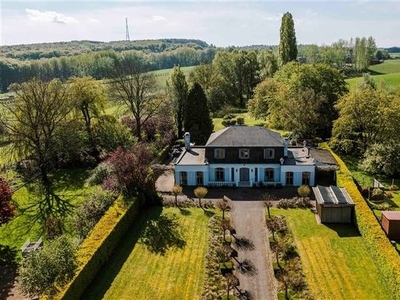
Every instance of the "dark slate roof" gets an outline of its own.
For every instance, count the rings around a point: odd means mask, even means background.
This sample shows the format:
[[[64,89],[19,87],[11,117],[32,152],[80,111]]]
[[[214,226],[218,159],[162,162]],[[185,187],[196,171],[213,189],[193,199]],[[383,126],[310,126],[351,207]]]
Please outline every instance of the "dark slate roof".
[[[283,147],[283,141],[279,133],[261,127],[255,126],[242,126],[238,125],[236,126],[231,126],[216,132],[211,135],[206,144],[206,147],[236,147],[240,146],[255,147]]]
[[[318,203],[322,204],[341,205],[354,205],[354,203],[351,198],[348,194],[345,188],[340,188],[336,186],[328,186],[330,187],[322,186],[318,185],[317,187],[313,187],[314,194]]]

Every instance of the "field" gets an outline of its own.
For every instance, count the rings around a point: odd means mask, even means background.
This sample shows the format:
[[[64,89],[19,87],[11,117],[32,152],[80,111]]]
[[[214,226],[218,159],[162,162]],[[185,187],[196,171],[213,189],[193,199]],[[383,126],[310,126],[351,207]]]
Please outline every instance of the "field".
[[[390,293],[380,282],[378,270],[367,250],[362,238],[354,225],[343,224],[331,225],[318,225],[312,212],[298,209],[294,210],[272,209],[273,215],[284,215],[293,234],[300,255],[304,273],[312,295],[317,299],[391,299]]]
[[[208,235],[207,225],[209,218],[202,209],[187,209],[181,211],[176,208],[167,208],[155,207],[142,212],[140,219],[135,222],[126,237],[113,255],[105,268],[99,274],[96,280],[89,288],[82,299],[161,299],[165,300],[188,299],[200,299],[204,277],[204,266]]]

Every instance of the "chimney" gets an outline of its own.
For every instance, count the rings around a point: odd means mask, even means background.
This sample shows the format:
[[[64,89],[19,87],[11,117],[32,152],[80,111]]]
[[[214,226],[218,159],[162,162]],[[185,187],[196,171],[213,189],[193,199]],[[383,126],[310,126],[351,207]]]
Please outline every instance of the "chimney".
[[[185,132],[184,137],[183,135],[185,146],[185,148],[188,152],[191,148],[190,143],[190,134],[189,132]]]
[[[284,147],[284,157],[287,158],[288,156],[288,138],[285,138],[283,143]]]

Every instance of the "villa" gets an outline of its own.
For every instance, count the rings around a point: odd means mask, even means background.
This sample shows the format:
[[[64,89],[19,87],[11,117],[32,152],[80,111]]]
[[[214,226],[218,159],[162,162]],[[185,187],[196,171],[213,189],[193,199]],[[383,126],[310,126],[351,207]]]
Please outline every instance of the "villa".
[[[211,134],[205,146],[194,146],[190,140],[190,132],[184,134],[185,148],[175,162],[175,183],[184,186],[226,186],[249,187],[262,185],[267,186],[296,186],[305,185],[314,186],[316,178],[316,168],[318,164],[311,154],[310,148],[305,143],[300,147],[288,146],[288,139],[282,139],[279,133],[257,126],[238,126],[231,126]]]

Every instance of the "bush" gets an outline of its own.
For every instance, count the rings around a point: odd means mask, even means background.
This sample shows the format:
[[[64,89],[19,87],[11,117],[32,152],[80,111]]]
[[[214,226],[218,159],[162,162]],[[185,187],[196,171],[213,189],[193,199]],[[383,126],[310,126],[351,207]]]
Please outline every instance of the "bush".
[[[110,172],[111,169],[109,164],[105,163],[100,163],[96,168],[92,170],[90,175],[88,179],[87,178],[87,183],[91,186],[98,185],[100,184],[109,176]]]
[[[242,117],[237,117],[236,120],[237,120],[237,124],[240,125],[244,125],[245,123],[244,118]]]
[[[78,269],[72,281],[57,294],[55,299],[79,299],[102,267],[108,260],[114,250],[118,245],[121,239],[133,222],[139,211],[139,200],[135,198],[130,198],[126,199],[121,196],[114,203],[102,218],[96,225],[90,234],[80,246],[77,253],[78,261]]]

